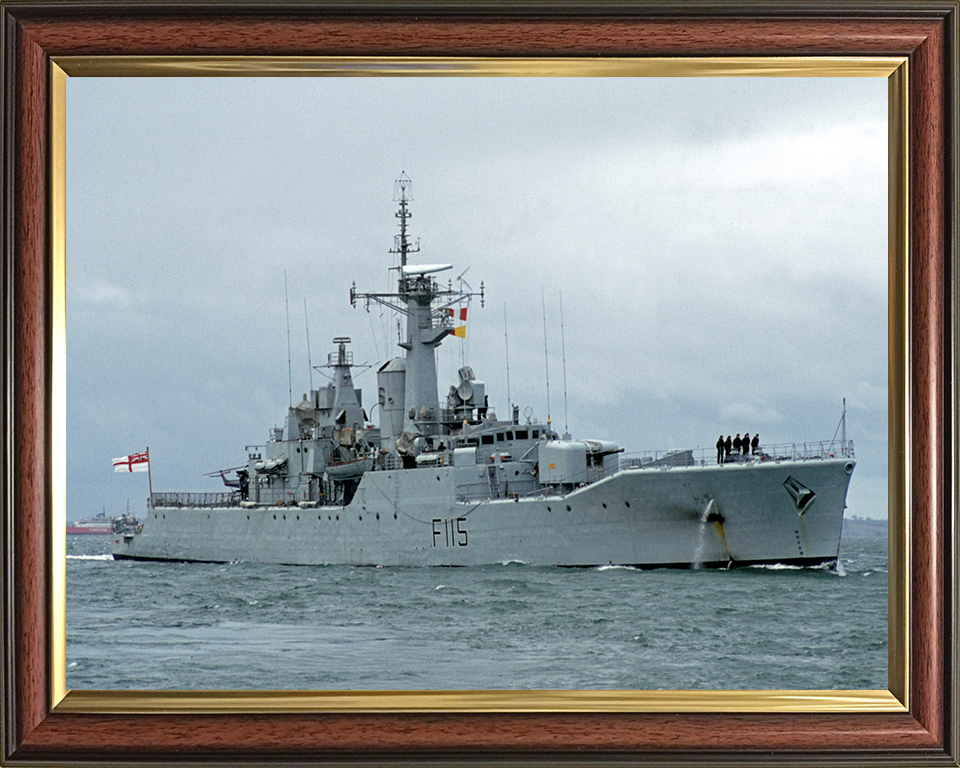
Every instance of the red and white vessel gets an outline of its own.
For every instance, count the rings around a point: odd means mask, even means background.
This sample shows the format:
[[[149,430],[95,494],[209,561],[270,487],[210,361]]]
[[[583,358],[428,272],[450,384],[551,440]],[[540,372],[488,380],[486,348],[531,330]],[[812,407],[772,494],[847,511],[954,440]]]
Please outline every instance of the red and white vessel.
[[[107,518],[104,511],[95,516],[72,522],[68,522],[66,528],[67,535],[107,535],[112,533],[112,518]]]

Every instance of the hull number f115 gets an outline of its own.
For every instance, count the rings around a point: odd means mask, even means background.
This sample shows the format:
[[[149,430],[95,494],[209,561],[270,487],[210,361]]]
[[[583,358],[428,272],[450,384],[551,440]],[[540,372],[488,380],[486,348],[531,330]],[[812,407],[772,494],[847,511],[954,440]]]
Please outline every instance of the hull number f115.
[[[466,519],[462,517],[454,520],[432,519],[433,548],[438,546],[438,540],[443,541],[446,547],[456,546],[457,547],[466,547],[468,544],[468,536],[465,527]]]

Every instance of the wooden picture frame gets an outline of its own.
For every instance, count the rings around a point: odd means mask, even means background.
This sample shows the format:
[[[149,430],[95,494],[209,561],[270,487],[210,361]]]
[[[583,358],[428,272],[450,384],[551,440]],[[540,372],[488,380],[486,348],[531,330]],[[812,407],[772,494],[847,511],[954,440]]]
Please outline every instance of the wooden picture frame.
[[[5,449],[3,455],[3,761],[25,765],[55,762],[392,763],[562,762],[830,764],[850,763],[958,765],[957,662],[957,393],[956,360],[957,270],[957,3],[799,4],[624,5],[620,4],[487,5],[277,4],[106,3],[3,2],[3,372]],[[906,360],[905,381],[891,383],[904,400],[904,413],[891,420],[891,468],[905,498],[907,529],[891,531],[891,551],[904,553],[908,592],[891,601],[906,611],[907,633],[890,648],[903,676],[893,675],[886,706],[845,707],[839,700],[801,712],[794,707],[716,706],[705,712],[666,694],[653,708],[621,707],[616,695],[592,694],[562,709],[534,698],[513,711],[501,698],[468,710],[439,697],[400,705],[385,694],[373,708],[344,695],[341,706],[318,709],[307,699],[242,695],[215,699],[187,694],[151,695],[119,707],[64,699],[56,668],[57,621],[49,597],[62,575],[52,547],[53,513],[63,486],[55,411],[62,406],[61,372],[55,371],[58,312],[53,294],[58,208],[63,174],[52,171],[61,83],[57,61],[68,58],[93,68],[101,57],[262,57],[679,57],[903,57],[905,65],[891,81],[892,100],[906,104],[907,184],[893,198],[891,234],[905,252],[909,269],[891,277],[891,313],[906,317],[907,334],[891,336],[891,360]]]

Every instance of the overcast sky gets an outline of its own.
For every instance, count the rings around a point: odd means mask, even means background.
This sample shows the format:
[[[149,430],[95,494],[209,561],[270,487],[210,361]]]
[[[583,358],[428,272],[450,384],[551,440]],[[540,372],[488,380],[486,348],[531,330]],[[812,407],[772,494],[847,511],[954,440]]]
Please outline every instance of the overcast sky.
[[[403,170],[413,179],[410,231],[422,248],[413,261],[451,263],[475,290],[485,283],[486,306],[470,305],[466,341],[448,337],[439,353],[441,401],[463,358],[485,382],[492,408],[508,416],[505,328],[511,401],[545,419],[548,362],[552,425],[576,436],[615,440],[628,451],[713,446],[718,434],[759,433],[764,444],[831,439],[845,398],[858,460],[848,499],[848,515],[887,516],[887,88],[883,78],[367,78],[69,78],[67,85],[67,518],[145,510],[147,476],[114,474],[111,459],[150,446],[154,491],[223,490],[220,480],[203,474],[245,463],[245,445],[265,443],[270,427],[282,424],[289,399],[284,273],[288,283],[294,402],[310,387],[306,325],[313,365],[324,364],[333,336],[350,335],[356,360],[373,366],[355,376],[369,414],[376,400],[375,364],[398,354],[396,319],[380,308],[350,308],[348,290],[394,290],[395,180]],[[327,380],[315,370],[314,387]]]

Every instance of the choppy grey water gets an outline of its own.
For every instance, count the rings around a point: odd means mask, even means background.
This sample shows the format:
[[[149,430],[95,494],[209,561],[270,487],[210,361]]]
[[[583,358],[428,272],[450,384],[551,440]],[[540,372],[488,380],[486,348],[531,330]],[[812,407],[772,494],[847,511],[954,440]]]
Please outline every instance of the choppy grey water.
[[[79,689],[887,689],[887,552],[885,539],[844,539],[839,569],[768,567],[718,571],[644,571],[615,566],[589,569],[542,568],[513,564],[474,568],[377,568],[282,566],[242,563],[224,565],[115,561],[108,556],[110,537],[67,537],[67,686]]]

